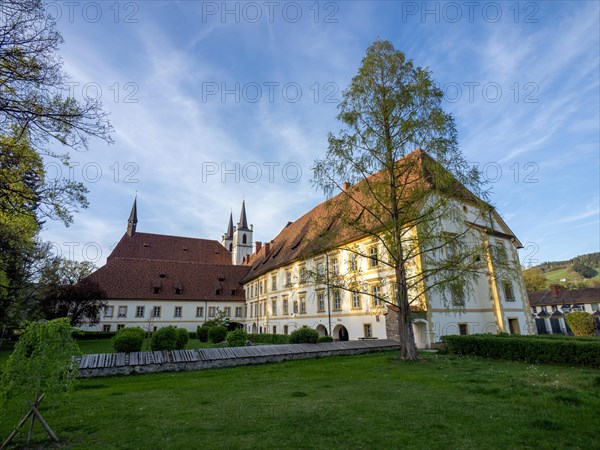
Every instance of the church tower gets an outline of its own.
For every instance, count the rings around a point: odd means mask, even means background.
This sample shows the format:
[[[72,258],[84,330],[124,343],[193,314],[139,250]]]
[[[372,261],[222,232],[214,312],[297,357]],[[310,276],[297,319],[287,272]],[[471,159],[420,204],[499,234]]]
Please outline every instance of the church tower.
[[[230,211],[230,215],[228,227],[226,233],[223,235],[221,243],[228,251],[233,252],[233,239],[235,228],[233,225],[232,214]]]
[[[137,195],[136,195],[131,211],[130,216],[128,220],[127,235],[131,237],[135,234],[138,221],[137,216]]]
[[[237,225],[233,230],[232,253],[232,263],[235,265],[240,265],[245,257],[252,254],[253,230],[252,224],[249,228],[245,208],[245,201],[243,201],[241,210],[240,219]]]

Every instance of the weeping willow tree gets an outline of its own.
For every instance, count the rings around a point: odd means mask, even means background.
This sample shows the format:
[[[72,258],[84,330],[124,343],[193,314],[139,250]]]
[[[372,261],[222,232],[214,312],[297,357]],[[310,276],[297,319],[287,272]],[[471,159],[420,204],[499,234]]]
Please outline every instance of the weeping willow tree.
[[[485,223],[491,216],[491,207],[485,202],[486,192],[478,171],[470,167],[458,146],[457,131],[453,117],[442,109],[443,92],[435,85],[428,70],[416,66],[388,41],[376,41],[368,49],[357,74],[343,95],[337,119],[344,125],[337,135],[330,134],[328,151],[323,159],[314,162],[314,182],[329,198],[330,216],[335,216],[338,226],[327,226],[332,249],[345,239],[339,235],[342,229],[349,236],[370,238],[371,245],[345,245],[345,250],[367,259],[369,264],[381,272],[381,279],[393,278],[391,294],[387,296],[382,292],[368,292],[359,275],[345,274],[329,277],[329,286],[371,296],[377,304],[393,304],[397,314],[402,359],[418,359],[412,324],[415,306],[424,304],[424,296],[434,290],[447,305],[460,308],[474,279],[488,271],[489,245],[475,227],[470,225],[465,210],[465,203],[474,211],[478,221]]]
[[[72,336],[73,330],[67,317],[48,321],[31,322],[23,332],[5,366],[1,377],[0,398],[0,417],[4,420],[24,415],[21,421],[4,443],[2,447],[8,444],[30,416],[31,418],[27,443],[31,440],[34,421],[39,420],[53,440],[59,441],[37,409],[44,396],[51,405],[65,400],[73,388],[78,371],[73,357],[80,352]]]

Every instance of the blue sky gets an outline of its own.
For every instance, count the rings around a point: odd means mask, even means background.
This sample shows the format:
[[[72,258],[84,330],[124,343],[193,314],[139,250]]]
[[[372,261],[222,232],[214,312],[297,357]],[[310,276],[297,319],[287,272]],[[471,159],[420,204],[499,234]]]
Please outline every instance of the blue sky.
[[[339,130],[336,103],[356,72],[367,47],[376,39],[388,39],[418,65],[428,67],[446,94],[445,108],[456,117],[461,148],[468,160],[482,168],[492,187],[491,201],[524,245],[519,255],[524,265],[600,251],[600,89],[600,3],[594,2],[372,2],[107,2],[47,2],[48,9],[56,18],[65,42],[59,49],[76,98],[99,95],[115,129],[113,146],[93,140],[87,152],[72,152],[73,170],[60,172],[88,186],[90,207],[78,213],[72,227],[47,222],[43,235],[63,256],[103,264],[112,247],[123,235],[133,199],[138,194],[138,231],[220,240],[232,209],[236,222],[243,198],[258,241],[269,241],[285,226],[325,199],[322,193],[311,186],[311,164],[327,152],[327,133]],[[59,169],[49,161],[48,176],[55,176]]]

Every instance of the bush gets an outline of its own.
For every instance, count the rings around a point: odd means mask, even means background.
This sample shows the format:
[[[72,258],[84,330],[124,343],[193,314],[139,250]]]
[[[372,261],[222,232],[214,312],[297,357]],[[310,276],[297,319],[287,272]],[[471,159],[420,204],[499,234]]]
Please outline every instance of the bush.
[[[594,317],[590,313],[584,312],[573,312],[565,315],[565,320],[567,324],[576,336],[593,336],[595,333],[595,324]]]
[[[290,335],[290,343],[296,344],[303,343],[316,343],[319,337],[319,335],[317,331],[313,329],[307,327],[303,327],[293,331]]]
[[[201,341],[199,342],[208,342],[208,336],[210,327],[206,327],[205,325],[197,327],[196,337]]]
[[[248,338],[252,343],[273,344],[279,345],[282,344],[288,344],[290,336],[289,335],[273,334],[248,334]]]
[[[227,333],[227,328],[223,326],[215,326],[217,327],[213,327],[209,328],[208,337],[210,342],[217,344],[223,342],[226,338],[228,331]]]
[[[333,338],[330,336],[319,336],[317,342],[321,343],[322,342],[333,342]]]
[[[553,339],[543,338],[536,336],[511,336],[481,335],[459,336],[442,336],[442,341],[450,353],[461,355],[468,355],[499,359],[522,361],[530,363],[541,363],[574,365],[594,367],[600,367],[600,338],[570,338],[566,337]]]
[[[77,341],[82,340],[99,340],[110,339],[116,336],[117,332],[109,332],[99,331],[97,332],[84,332],[74,335],[74,337]]]
[[[116,352],[123,352],[127,353],[132,352],[140,352],[147,333],[140,327],[128,327],[120,330],[111,340],[114,348]]]
[[[229,347],[234,347],[245,346],[248,339],[248,334],[244,330],[240,328],[235,330],[228,333],[226,339]]]
[[[189,333],[187,329],[181,328],[177,328],[176,330],[177,334],[176,345],[176,349],[179,350],[184,349],[189,340]]]
[[[177,331],[176,327],[172,326],[167,326],[157,330],[152,334],[151,341],[151,345],[152,351],[169,350],[175,350],[177,347]]]

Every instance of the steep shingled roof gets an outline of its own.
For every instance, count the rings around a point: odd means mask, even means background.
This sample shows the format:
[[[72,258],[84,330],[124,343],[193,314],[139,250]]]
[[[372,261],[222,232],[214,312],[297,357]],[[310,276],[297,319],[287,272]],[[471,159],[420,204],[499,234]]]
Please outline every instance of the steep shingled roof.
[[[116,258],[127,258],[192,262],[208,264],[231,264],[231,253],[215,240],[210,240],[136,232],[133,236],[124,235],[107,259],[107,263]]]
[[[240,281],[248,271],[248,267],[230,265],[209,264],[194,262],[124,258],[114,258],[87,278],[98,283],[107,294],[107,298],[112,299],[174,300],[223,301],[244,301],[243,288]],[[154,287],[158,288],[158,293],[154,293]]]
[[[381,226],[380,220],[370,215],[359,203],[349,199],[349,196],[343,192],[320,204],[294,222],[288,224],[271,243],[269,247],[263,246],[258,253],[251,256],[247,262],[252,267],[242,282],[247,282],[271,270],[305,258],[310,255],[368,236],[368,234],[348,225],[341,217],[341,210],[348,217],[354,217],[363,229],[374,230]],[[415,150],[396,163],[404,163],[409,167],[398,176],[398,184],[403,186],[402,193],[403,198],[409,198],[413,189],[421,190],[424,182],[434,191],[437,187],[436,173],[450,175],[450,182],[446,182],[454,196],[470,202],[482,202],[478,198],[446,171],[436,172],[442,167],[423,150]],[[383,170],[348,188],[354,197],[359,200],[364,197],[363,184],[377,182],[387,175]]]
[[[542,291],[528,292],[528,295],[530,306],[557,305],[564,305],[595,303],[600,303],[600,288],[584,288],[586,289],[563,290],[553,293],[551,289],[549,289]]]

